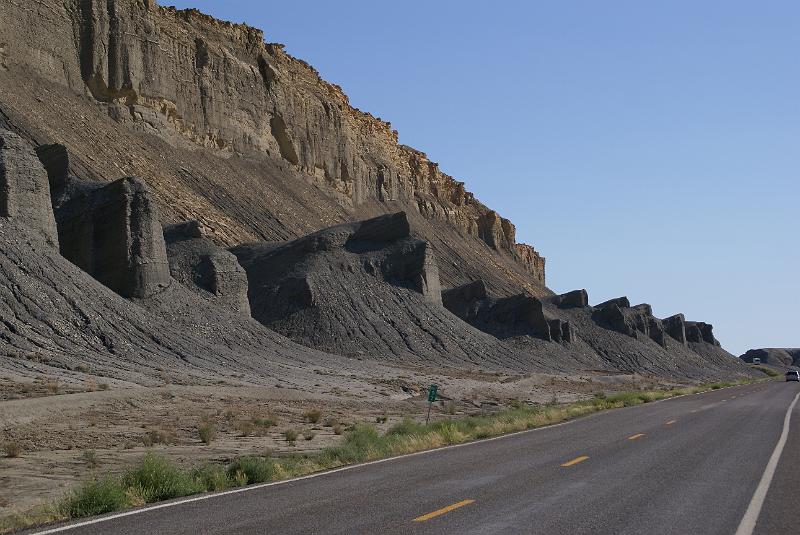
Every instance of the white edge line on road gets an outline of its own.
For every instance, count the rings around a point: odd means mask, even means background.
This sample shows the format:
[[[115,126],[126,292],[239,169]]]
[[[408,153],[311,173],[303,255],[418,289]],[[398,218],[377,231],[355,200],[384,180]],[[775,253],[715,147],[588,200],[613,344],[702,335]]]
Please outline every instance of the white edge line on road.
[[[313,478],[320,477],[358,468],[397,460],[422,455],[504,439],[523,434],[550,429],[570,424],[587,418],[583,417],[538,428],[524,430],[479,440],[416,452],[367,462],[358,464],[348,465],[291,479],[251,485],[235,489],[191,497],[126,511],[70,524],[64,525],[41,531],[33,531],[31,535],[48,535],[104,522],[124,517],[199,501],[230,495],[253,491],[268,487],[286,484]],[[701,395],[716,392],[728,388],[734,388],[742,385],[734,385],[726,388],[691,394],[684,394],[628,408],[651,406],[655,404],[693,395]],[[586,416],[588,417],[600,415],[608,411],[602,411]]]
[[[736,532],[736,535],[751,535],[754,531],[759,516],[768,491],[787,440],[790,426],[791,416],[794,408],[800,398],[800,393],[798,393],[788,408],[784,419],[783,430],[770,458],[760,481]]]

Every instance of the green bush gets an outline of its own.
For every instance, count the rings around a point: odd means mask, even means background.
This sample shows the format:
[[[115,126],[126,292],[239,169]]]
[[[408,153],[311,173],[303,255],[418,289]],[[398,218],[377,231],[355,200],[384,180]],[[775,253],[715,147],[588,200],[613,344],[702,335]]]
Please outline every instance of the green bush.
[[[255,426],[262,428],[267,429],[273,426],[277,425],[278,421],[277,417],[273,415],[269,415],[265,417],[255,417],[251,420]]]
[[[230,486],[225,468],[218,464],[207,464],[197,468],[192,471],[192,478],[205,490],[211,492],[224,490]]]
[[[403,420],[390,428],[387,432],[387,436],[398,435],[402,436],[415,435],[420,435],[424,433],[426,429],[424,425],[420,424],[409,418],[404,418]]]
[[[273,480],[276,476],[278,472],[278,467],[274,460],[258,457],[242,457],[233,461],[228,468],[228,478],[233,481],[239,480],[244,482],[244,484],[251,484],[267,482]]]
[[[130,503],[123,487],[117,478],[107,477],[85,482],[67,495],[60,504],[59,508],[63,514],[71,518],[78,518],[102,514],[119,510],[128,507]]]
[[[123,486],[146,503],[170,499],[200,492],[204,490],[200,484],[187,473],[164,457],[147,454],[138,467],[128,470],[122,478]]]
[[[370,455],[379,450],[387,442],[379,434],[377,430],[374,426],[365,424],[358,424],[351,430],[345,433],[345,439],[343,445],[326,450],[325,454],[337,462],[342,464],[362,462],[368,459]]]
[[[288,443],[293,444],[295,443],[298,437],[298,433],[297,431],[292,429],[289,429],[285,431],[284,430],[283,435],[285,439]]]
[[[216,437],[216,428],[210,423],[202,423],[198,428],[198,432],[200,439],[204,444],[209,445]]]

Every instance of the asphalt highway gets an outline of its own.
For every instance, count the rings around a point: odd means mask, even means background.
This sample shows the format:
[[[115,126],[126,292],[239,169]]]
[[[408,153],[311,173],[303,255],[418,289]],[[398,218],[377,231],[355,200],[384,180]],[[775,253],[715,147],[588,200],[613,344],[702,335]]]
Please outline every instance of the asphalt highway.
[[[360,534],[397,533],[421,534],[444,533],[471,534],[510,533],[574,534],[800,534],[800,412],[798,383],[769,382],[725,389],[597,414],[557,426],[341,470],[303,479],[175,502],[163,506],[42,530],[76,535],[332,533]]]

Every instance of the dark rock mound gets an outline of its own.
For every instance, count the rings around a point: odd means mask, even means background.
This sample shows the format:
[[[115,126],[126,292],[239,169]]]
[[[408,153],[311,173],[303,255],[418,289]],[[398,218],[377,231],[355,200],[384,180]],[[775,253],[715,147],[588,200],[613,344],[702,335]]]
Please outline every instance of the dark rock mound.
[[[686,345],[687,341],[685,325],[685,319],[684,315],[679,313],[661,320],[667,334],[675,340],[684,345]]]
[[[687,321],[685,325],[687,341],[695,343],[706,343],[714,345],[720,345],[720,344],[713,335],[713,326],[710,324],[702,322],[697,322]]]
[[[537,368],[532,358],[504,345],[494,338],[469,326],[441,306],[441,294],[435,260],[428,243],[412,236],[404,213],[397,213],[364,221],[332,227],[289,242],[240,245],[231,249],[247,273],[252,314],[260,322],[302,344],[347,355],[361,355],[374,358],[398,358],[407,363],[478,365],[496,364],[506,367]]]
[[[747,363],[753,363],[755,358],[758,358],[761,364],[765,364],[782,367],[800,367],[800,348],[762,348],[758,349],[751,349],[739,357]]]
[[[489,297],[484,282],[480,280],[442,292],[442,301],[445,307],[455,315],[479,329],[501,339],[519,336],[533,336],[548,341],[572,341],[573,332],[568,323],[545,314],[542,301],[536,298],[522,294],[509,297]]]
[[[218,246],[204,235],[201,224],[197,220],[163,227],[171,277],[220,307],[245,316],[250,316],[250,308],[247,294],[248,286],[246,273],[232,253]]]
[[[170,276],[162,229],[155,200],[144,181],[135,177],[127,177],[108,184],[98,184],[79,181],[68,181],[72,193],[56,210],[60,247],[62,255],[104,284],[124,297],[149,297],[169,284]]]
[[[596,323],[606,328],[637,339],[642,335],[649,338],[664,348],[667,347],[664,327],[661,321],[653,316],[652,307],[648,304],[641,304],[630,307],[628,297],[620,297],[597,305],[592,316]]]
[[[58,236],[50,199],[48,175],[31,147],[16,134],[0,129],[0,217],[10,218],[33,230],[33,235],[41,236],[48,244],[58,246]]]
[[[253,384],[268,386],[281,384],[301,389],[313,389],[314,385],[371,390],[369,384],[355,377],[374,377],[393,373],[372,363],[355,362],[300,346],[254,321],[228,312],[202,299],[179,284],[173,284],[152,298],[131,300],[121,297],[42,243],[30,230],[10,220],[0,218],[0,362],[4,376],[27,382],[40,376],[56,377],[68,384],[82,389],[90,374],[116,384],[164,385],[165,381],[177,384]]]
[[[589,306],[588,299],[588,292],[584,289],[580,289],[557,295],[551,298],[551,302],[560,308],[583,308]]]
[[[718,380],[735,376],[753,376],[735,357],[718,346],[705,343],[680,344],[668,336],[663,336],[659,327],[660,319],[647,315],[649,307],[641,306],[624,308],[614,305],[600,314],[618,322],[619,328],[612,328],[604,321],[598,321],[598,310],[593,307],[561,309],[547,302],[544,311],[567,322],[578,331],[569,347],[585,363],[595,362],[593,369],[604,369],[679,379],[706,380]]]
[[[594,308],[599,309],[607,308],[613,305],[622,308],[630,308],[630,303],[629,299],[625,296],[622,297],[614,298],[596,305]]]

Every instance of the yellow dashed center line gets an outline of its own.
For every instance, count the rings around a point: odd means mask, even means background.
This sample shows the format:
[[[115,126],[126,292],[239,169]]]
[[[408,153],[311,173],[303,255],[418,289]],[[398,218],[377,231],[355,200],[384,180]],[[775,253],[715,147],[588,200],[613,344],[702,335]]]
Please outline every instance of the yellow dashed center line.
[[[666,421],[665,425],[672,425],[676,423],[678,421],[676,420],[671,420],[667,422]]]
[[[459,508],[469,505],[476,501],[471,499],[467,499],[456,503],[431,512],[420,516],[413,519],[413,521],[417,522],[421,522],[426,521]]]
[[[570,461],[561,464],[561,467],[570,467],[577,464],[589,459],[589,457],[587,456],[580,456]]]
[[[628,436],[628,440],[636,440],[646,435],[642,433],[638,433],[640,434],[635,434],[629,437]]]
[[[689,412],[694,413],[700,412],[699,411],[699,409],[695,409]]]

